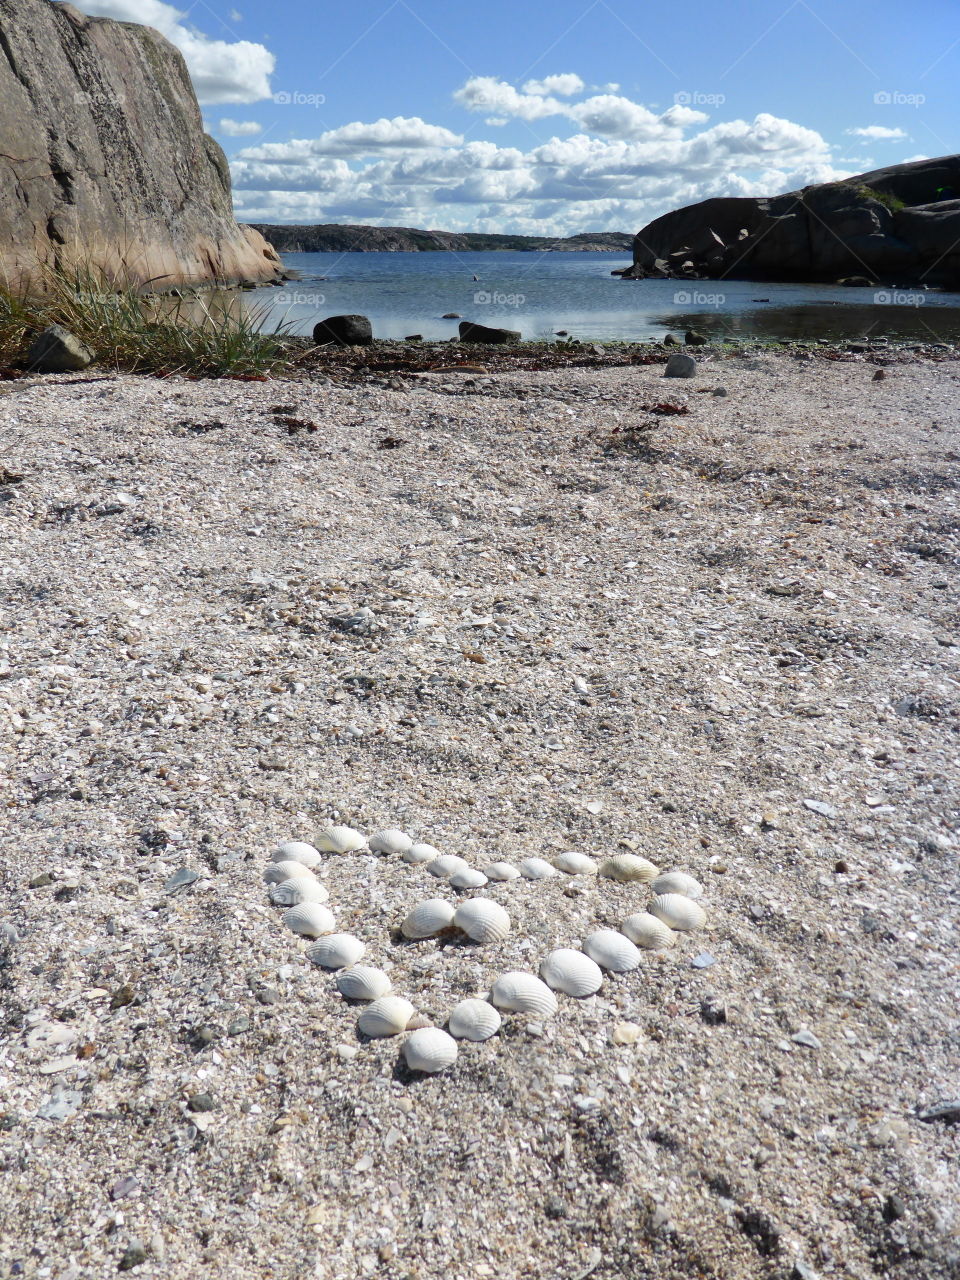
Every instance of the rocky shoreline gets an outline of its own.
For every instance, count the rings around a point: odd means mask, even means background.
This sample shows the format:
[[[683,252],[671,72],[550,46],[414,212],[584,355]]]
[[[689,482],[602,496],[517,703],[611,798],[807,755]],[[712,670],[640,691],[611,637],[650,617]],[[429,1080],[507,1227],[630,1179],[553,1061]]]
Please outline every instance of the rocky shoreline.
[[[124,1271],[165,1280],[363,1276],[714,1280],[949,1280],[958,1266],[956,1038],[958,626],[960,439],[956,352],[700,352],[694,380],[664,380],[665,349],[633,364],[631,353],[477,350],[476,367],[395,368],[388,348],[318,353],[299,378],[261,382],[140,378],[100,371],[0,383],[2,601],[15,624],[0,646],[0,782],[4,819],[0,1145],[0,1266],[5,1274],[85,1280]],[[543,1019],[506,1013],[501,1031],[433,1078],[408,1072],[397,1039],[366,1041],[330,976],[311,966],[262,884],[267,853],[281,839],[311,840],[326,823],[400,828],[475,865],[579,850],[598,858],[629,851],[702,882],[708,927]],[[645,905],[636,886],[576,875],[484,887],[511,915],[511,934],[495,946],[403,941],[397,927],[418,900],[459,894],[398,857],[323,854],[319,871],[337,918],[429,1023],[509,969],[526,970]],[[397,361],[430,357],[397,343]]]

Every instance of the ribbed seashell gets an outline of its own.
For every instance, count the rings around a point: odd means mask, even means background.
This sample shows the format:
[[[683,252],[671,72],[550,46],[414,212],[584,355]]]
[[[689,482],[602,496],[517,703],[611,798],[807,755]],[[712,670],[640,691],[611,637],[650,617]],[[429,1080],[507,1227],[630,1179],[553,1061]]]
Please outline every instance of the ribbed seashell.
[[[553,864],[558,870],[571,875],[583,874],[596,875],[598,871],[598,865],[595,860],[577,851],[569,851],[560,854],[554,860]]]
[[[458,1003],[451,1012],[448,1022],[449,1033],[457,1038],[480,1042],[492,1037],[500,1028],[502,1021],[500,1014],[487,1000],[467,999]]]
[[[601,987],[603,980],[602,971],[595,961],[580,951],[568,948],[560,948],[550,953],[540,964],[540,977],[553,989],[578,998],[593,994]]]
[[[393,988],[389,975],[374,967],[357,965],[340,971],[336,980],[337,989],[346,999],[372,1001],[389,994]]]
[[[291,878],[300,878],[310,874],[308,870],[303,863],[290,860],[270,862],[266,867],[263,877],[265,884],[278,884]]]
[[[325,885],[312,876],[300,875],[288,879],[279,884],[274,884],[269,887],[269,898],[274,905],[291,906],[309,902],[323,903],[329,900],[329,893]]]
[[[463,859],[456,855],[440,855],[425,865],[425,869],[429,874],[441,879],[448,880],[454,872],[469,869],[469,864]]]
[[[436,1027],[428,1027],[414,1031],[403,1044],[402,1052],[409,1069],[426,1073],[436,1073],[449,1067],[456,1061],[458,1054],[458,1047],[455,1040],[446,1032]]]
[[[465,868],[456,870],[449,878],[448,883],[453,887],[458,889],[479,888],[488,883],[488,877],[477,869],[468,866]]]
[[[315,847],[304,842],[294,841],[288,841],[278,845],[271,854],[271,860],[275,862],[291,861],[300,863],[305,867],[312,870],[319,866],[322,861],[322,857]]]
[[[659,869],[647,860],[637,855],[627,853],[615,855],[602,863],[599,868],[599,875],[623,883],[635,882],[650,883],[659,873]]]
[[[317,847],[325,851],[338,854],[353,852],[366,847],[366,839],[361,833],[347,826],[341,825],[335,825],[326,828],[319,832],[316,838]]]
[[[675,893],[656,895],[650,903],[649,911],[673,930],[690,931],[702,928],[706,921],[706,914],[702,907],[688,897]]]
[[[307,902],[291,907],[284,912],[282,918],[284,925],[292,931],[303,936],[315,938],[331,933],[336,926],[334,915],[327,906],[314,902]]]
[[[404,861],[410,864],[428,863],[441,856],[440,851],[431,845],[420,842],[415,842],[401,855]]]
[[[651,892],[658,895],[677,894],[692,899],[700,899],[703,894],[703,885],[693,877],[683,872],[676,871],[662,874],[651,883]]]
[[[434,898],[419,903],[408,913],[401,925],[401,931],[408,939],[421,939],[435,936],[453,924],[455,910],[454,905],[442,899]]]
[[[371,1038],[381,1038],[399,1034],[405,1030],[408,1023],[415,1013],[415,1007],[407,1000],[401,997],[386,995],[375,1000],[359,1015],[357,1026],[361,1033]]]
[[[306,955],[314,964],[331,970],[345,968],[358,962],[365,952],[365,945],[361,940],[350,934],[340,933],[326,936],[321,938],[306,949]]]
[[[401,830],[389,828],[377,831],[369,839],[369,847],[373,853],[404,855],[414,843],[413,839]]]
[[[583,942],[583,951],[601,967],[610,971],[620,973],[628,972],[638,967],[641,961],[641,954],[633,942],[623,934],[615,930],[601,929],[589,935]]]
[[[453,918],[453,924],[475,941],[481,943],[492,943],[504,940],[510,932],[511,922],[508,914],[502,906],[493,900],[485,898],[473,898],[466,901],[456,908]]]
[[[640,912],[631,915],[622,922],[621,931],[639,947],[650,950],[660,950],[672,947],[676,941],[676,934],[664,922],[648,912]]]
[[[492,881],[503,882],[510,881],[520,877],[521,873],[514,865],[507,862],[500,861],[491,864],[484,869],[487,878]]]
[[[557,875],[556,869],[550,863],[543,859],[535,857],[531,857],[523,860],[520,865],[521,874],[526,878],[533,880],[545,879]]]
[[[523,971],[513,971],[500,976],[493,984],[491,991],[491,1001],[496,1007],[510,1011],[530,1013],[540,1017],[552,1017],[556,1012],[558,1007],[556,997],[547,985],[534,975]]]

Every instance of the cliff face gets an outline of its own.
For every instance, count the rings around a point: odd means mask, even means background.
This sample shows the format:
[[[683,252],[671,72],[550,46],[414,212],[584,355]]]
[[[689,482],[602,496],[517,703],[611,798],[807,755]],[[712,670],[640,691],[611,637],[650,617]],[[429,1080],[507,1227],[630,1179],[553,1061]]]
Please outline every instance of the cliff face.
[[[949,156],[876,170],[840,182],[819,185],[768,199],[737,198],[708,200],[670,213],[647,225],[635,238],[633,277],[652,275],[780,280],[829,281],[845,276],[859,276],[906,285],[912,282],[960,289],[960,156]]]
[[[0,281],[16,285],[34,278],[38,265],[68,267],[79,261],[119,284],[142,285],[151,280],[151,288],[274,280],[281,270],[278,255],[256,232],[238,225],[233,217],[229,173],[223,150],[204,133],[198,105],[182,55],[157,32],[144,26],[85,17],[70,5],[40,0],[0,0]]]
[[[287,225],[255,224],[255,228],[276,248],[283,252],[405,252],[428,251],[568,251],[627,252],[633,239],[625,233],[585,233],[565,239],[499,234],[456,233],[405,228],[328,224],[299,226]]]

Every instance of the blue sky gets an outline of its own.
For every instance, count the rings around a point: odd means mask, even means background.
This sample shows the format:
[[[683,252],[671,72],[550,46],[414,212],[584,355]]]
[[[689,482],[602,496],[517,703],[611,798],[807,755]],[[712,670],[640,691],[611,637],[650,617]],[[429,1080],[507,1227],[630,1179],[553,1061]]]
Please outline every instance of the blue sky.
[[[905,160],[960,151],[955,85],[960,79],[960,9],[954,0],[927,0],[908,8],[891,0],[742,0],[734,6],[696,0],[677,6],[609,0],[554,0],[542,6],[497,0],[471,6],[452,0],[362,0],[352,5],[321,5],[315,0],[232,0],[227,5],[149,0],[74,0],[86,13],[155,25],[184,51],[209,128],[231,158],[237,216],[248,221],[372,223],[448,229],[568,234],[585,230],[636,230],[666,210],[710,196],[768,194]]]

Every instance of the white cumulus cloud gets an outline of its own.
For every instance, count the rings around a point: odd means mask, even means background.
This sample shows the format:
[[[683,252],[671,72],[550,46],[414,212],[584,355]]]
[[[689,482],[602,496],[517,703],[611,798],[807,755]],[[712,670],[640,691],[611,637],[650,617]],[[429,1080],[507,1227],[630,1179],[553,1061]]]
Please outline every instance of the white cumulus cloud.
[[[560,96],[571,96],[582,92],[586,85],[579,75],[572,73],[550,75],[542,80],[529,80],[523,86],[524,94],[545,96],[553,94]]]
[[[186,22],[187,14],[162,0],[76,0],[77,7],[91,17],[104,17],[154,27],[179,48],[185,59],[200,102],[205,104],[248,103],[271,97],[270,76],[275,68],[275,57],[264,45],[251,42],[212,38]]]
[[[844,132],[848,135],[871,141],[898,140],[905,140],[909,136],[903,129],[880,126],[869,126],[865,127],[849,128]]]
[[[262,125],[254,121],[238,121],[228,118],[221,118],[217,127],[217,131],[229,137],[236,137],[253,136],[262,132]]]

